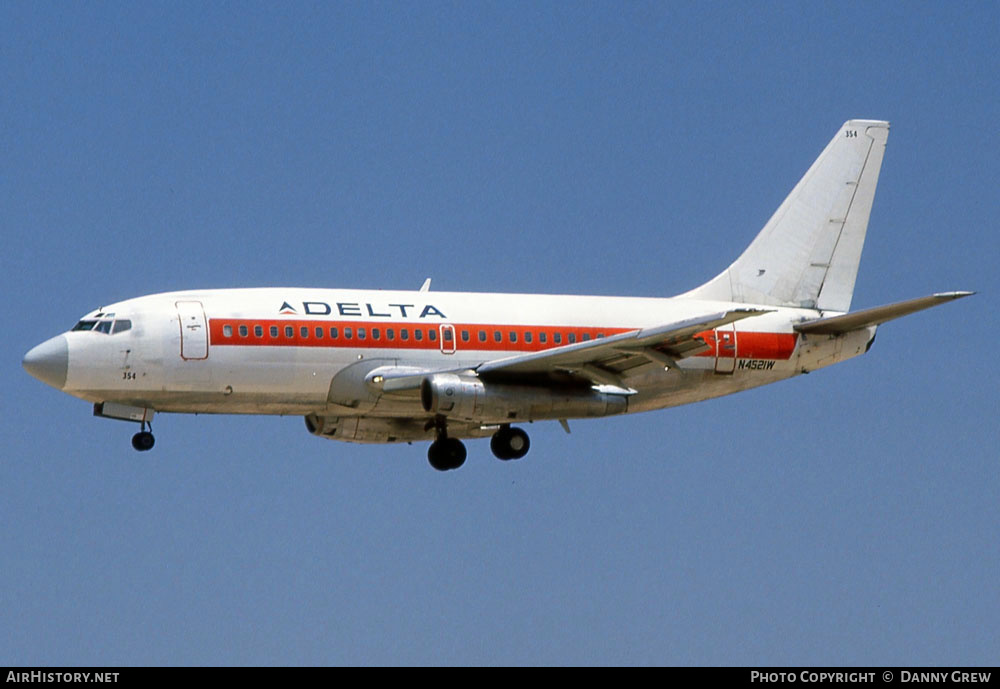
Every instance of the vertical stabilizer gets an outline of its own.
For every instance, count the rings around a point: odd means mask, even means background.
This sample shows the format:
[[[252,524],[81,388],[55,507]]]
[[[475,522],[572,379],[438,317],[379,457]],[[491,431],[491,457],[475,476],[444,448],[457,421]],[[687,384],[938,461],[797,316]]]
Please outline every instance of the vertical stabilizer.
[[[798,307],[845,312],[849,310],[871,209],[889,130],[888,121],[851,120],[845,123],[742,255],[713,280],[681,296],[693,298]]]

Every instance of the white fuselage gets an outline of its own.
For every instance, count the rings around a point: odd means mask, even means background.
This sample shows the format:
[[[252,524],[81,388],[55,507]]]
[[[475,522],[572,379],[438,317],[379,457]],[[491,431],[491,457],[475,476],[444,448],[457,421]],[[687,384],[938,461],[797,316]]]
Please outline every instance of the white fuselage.
[[[742,305],[680,298],[621,298],[617,297],[280,288],[185,291],[153,295],[109,305],[85,318],[129,320],[132,328],[115,334],[92,329],[65,333],[69,362],[63,391],[96,403],[113,402],[165,412],[322,415],[344,417],[428,417],[415,396],[375,395],[350,401],[338,398],[335,381],[349,367],[412,367],[416,370],[474,368],[484,362],[681,320]],[[710,349],[668,368],[651,362],[628,371],[627,381],[637,392],[628,398],[627,412],[644,411],[698,401],[769,383],[841,361],[864,352],[874,333],[874,327],[839,337],[796,334],[791,325],[818,316],[815,310],[766,306],[769,312],[702,334]],[[572,404],[561,410],[558,405],[529,420],[575,418]],[[504,419],[481,418],[481,424],[503,423]]]
[[[152,295],[109,305],[85,317],[70,331],[32,348],[21,362],[31,375],[69,394],[94,402],[94,414],[141,423],[131,443],[140,452],[154,447],[148,427],[155,412],[303,415],[309,433],[331,439],[371,443],[429,440],[428,460],[436,470],[458,469],[467,457],[460,438],[489,437],[491,453],[503,461],[524,457],[531,444],[522,422],[575,419],[645,411],[699,401],[763,385],[843,361],[868,351],[880,323],[972,294],[968,292],[946,292],[848,313],[889,131],[888,121],[855,119],[845,122],[746,249],[729,266],[706,283],[673,298],[651,298],[444,292],[403,291],[272,288],[189,291]]]

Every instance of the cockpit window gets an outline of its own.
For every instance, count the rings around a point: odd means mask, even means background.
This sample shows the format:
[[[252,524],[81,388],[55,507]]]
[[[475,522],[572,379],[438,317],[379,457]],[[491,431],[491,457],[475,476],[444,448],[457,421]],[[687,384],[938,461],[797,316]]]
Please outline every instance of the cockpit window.
[[[99,332],[105,334],[115,334],[130,330],[132,326],[131,320],[127,319],[119,319],[115,320],[113,312],[112,313],[98,314],[98,317],[85,319],[78,322],[72,329],[72,331],[88,331]]]

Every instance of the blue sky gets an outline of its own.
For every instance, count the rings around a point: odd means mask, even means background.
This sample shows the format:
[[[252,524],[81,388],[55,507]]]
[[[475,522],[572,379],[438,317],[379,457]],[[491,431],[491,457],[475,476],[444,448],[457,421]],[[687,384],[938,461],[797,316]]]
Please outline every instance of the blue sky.
[[[590,663],[681,664],[995,664],[1000,635],[996,326],[1000,11],[994,3],[144,3],[4,3],[0,10],[0,222],[5,240],[0,281],[11,315],[0,378],[7,397],[0,426],[0,664]],[[160,416],[155,451],[140,456],[130,448],[131,425],[92,417],[89,406],[32,380],[19,366],[23,353],[102,303],[172,289],[278,285],[415,288],[429,275],[436,289],[670,296],[711,278],[741,252],[844,120],[855,117],[893,121],[854,300],[855,309],[957,288],[980,294],[885,326],[870,354],[837,367],[720,400],[630,417],[531,427],[532,452],[521,462],[497,462],[484,441],[470,443],[466,467],[442,476],[427,466],[424,446],[353,446],[310,437],[300,418]]]

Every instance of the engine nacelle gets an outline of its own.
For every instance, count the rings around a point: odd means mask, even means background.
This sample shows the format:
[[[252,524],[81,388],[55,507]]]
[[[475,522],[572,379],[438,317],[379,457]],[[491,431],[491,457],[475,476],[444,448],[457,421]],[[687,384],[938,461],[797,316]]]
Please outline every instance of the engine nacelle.
[[[474,376],[445,373],[424,377],[420,389],[422,406],[425,411],[451,418],[487,423],[502,423],[514,420],[539,420],[605,416],[623,413],[627,410],[627,396],[601,393],[589,388],[563,388],[487,383]]]
[[[461,376],[456,374],[444,373],[425,377],[421,383],[420,394],[422,407],[425,411],[460,418],[475,418],[477,410],[481,410],[486,393],[485,385],[479,378],[472,376]]]

